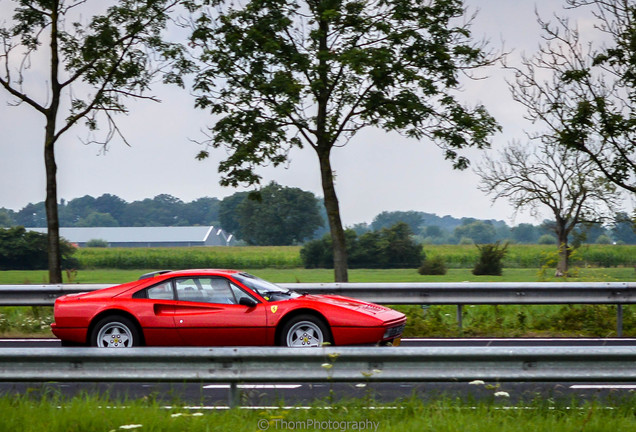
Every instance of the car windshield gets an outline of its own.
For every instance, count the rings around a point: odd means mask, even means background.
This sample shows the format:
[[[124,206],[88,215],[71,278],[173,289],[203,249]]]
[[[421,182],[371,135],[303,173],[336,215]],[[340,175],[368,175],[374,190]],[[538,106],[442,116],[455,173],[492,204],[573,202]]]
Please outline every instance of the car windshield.
[[[276,285],[252,275],[245,273],[239,273],[234,275],[235,278],[244,285],[251,289],[264,298],[269,301],[273,301],[298,296],[294,292]]]

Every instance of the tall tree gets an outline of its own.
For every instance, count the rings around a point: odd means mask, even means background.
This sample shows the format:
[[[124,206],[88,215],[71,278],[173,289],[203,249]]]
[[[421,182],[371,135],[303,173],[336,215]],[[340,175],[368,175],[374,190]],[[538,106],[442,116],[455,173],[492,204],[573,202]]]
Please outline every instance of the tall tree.
[[[240,226],[241,238],[250,244],[257,245],[289,245],[298,244],[311,237],[318,228],[324,224],[319,209],[319,202],[313,193],[302,190],[298,188],[284,187],[273,182],[258,191],[258,199],[245,198],[236,208],[236,216]]]
[[[0,208],[0,228],[10,227],[14,225],[14,212],[11,210],[3,208]]]
[[[218,198],[204,197],[195,200],[184,205],[182,210],[183,218],[190,225],[217,225],[219,221],[219,209],[220,201]]]
[[[145,94],[152,80],[165,70],[166,63],[172,63],[183,69],[190,65],[182,55],[181,47],[164,41],[162,33],[169,20],[168,13],[178,5],[178,0],[118,0],[102,14],[93,16],[86,23],[82,14],[90,14],[97,7],[104,9],[103,3],[84,0],[14,0],[13,18],[8,27],[0,27],[0,85],[19,103],[25,104],[43,115],[45,123],[43,142],[46,173],[46,207],[48,238],[49,279],[51,283],[61,283],[61,264],[57,194],[55,147],[61,137],[76,124],[84,122],[90,131],[95,131],[102,120],[109,125],[104,138],[98,142],[104,145],[120,132],[114,121],[114,114],[127,112],[124,101],[130,98],[154,99]],[[30,67],[37,56],[49,67],[45,73]],[[163,77],[167,81],[182,84],[180,73],[167,72]],[[39,80],[46,88],[45,92],[33,83]]]
[[[626,212],[618,212],[615,216],[612,224],[611,225],[611,230],[614,240],[622,242],[628,244],[636,244],[636,225]]]
[[[255,169],[264,164],[280,165],[286,161],[290,148],[308,145],[317,155],[326,211],[332,239],[335,281],[347,281],[347,252],[331,162],[333,147],[345,145],[360,129],[370,126],[398,132],[415,139],[435,141],[457,168],[465,168],[469,161],[457,151],[467,147],[482,148],[488,146],[488,137],[499,128],[483,106],[469,107],[461,104],[455,93],[463,76],[496,60],[485,44],[472,39],[462,0],[254,0],[228,5],[221,0],[209,0],[210,6],[195,20],[191,43],[200,50],[200,59],[205,65],[196,78],[194,88],[198,95],[196,105],[211,112],[218,120],[210,129],[209,147],[226,147],[230,156],[219,164],[223,185],[256,184],[261,180]],[[201,151],[199,158],[208,157],[208,151]]]
[[[567,276],[569,251],[568,246],[569,236],[576,227],[585,222],[597,222],[609,216],[617,204],[615,186],[599,175],[596,165],[584,154],[560,145],[557,139],[551,143],[543,142],[534,150],[532,145],[511,144],[496,157],[487,156],[475,172],[481,177],[480,190],[493,195],[493,201],[501,198],[506,199],[518,210],[528,208],[536,215],[543,209],[550,211],[553,217],[551,226],[558,240],[559,254],[556,276]]]
[[[419,232],[423,219],[423,215],[421,212],[413,211],[395,211],[391,212],[387,211],[383,211],[375,217],[371,224],[371,229],[378,230],[391,227],[399,222],[403,222],[409,225],[412,232]]]
[[[482,221],[475,221],[466,223],[456,227],[453,234],[459,242],[463,239],[470,239],[472,242],[481,244],[490,243],[494,243],[496,238],[496,231],[493,224]]]
[[[570,7],[590,7],[596,19],[595,28],[599,33],[582,35],[567,19],[559,18],[553,23],[539,19],[545,41],[539,52],[535,56],[525,59],[522,66],[513,68],[517,77],[513,97],[528,108],[528,118],[533,121],[541,121],[548,127],[545,133],[548,140],[558,135],[562,145],[586,153],[608,179],[626,190],[636,193],[636,5],[633,0],[566,0]],[[595,40],[605,40],[602,46]]]
[[[238,238],[243,238],[243,235],[238,215],[238,208],[249,196],[249,192],[237,192],[224,198],[219,205],[219,221],[222,228],[227,232],[231,233]]]
[[[189,224],[183,215],[184,204],[181,200],[173,196],[166,194],[160,194],[151,199],[147,198],[140,201],[135,201],[127,205],[124,214],[125,226],[181,226]]]

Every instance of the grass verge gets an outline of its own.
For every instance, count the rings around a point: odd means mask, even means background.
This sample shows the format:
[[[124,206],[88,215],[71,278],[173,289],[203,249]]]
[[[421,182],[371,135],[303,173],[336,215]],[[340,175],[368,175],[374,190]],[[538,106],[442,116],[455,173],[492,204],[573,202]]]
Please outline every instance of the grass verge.
[[[539,268],[505,268],[502,276],[474,276],[470,269],[450,269],[446,275],[434,276],[419,275],[415,269],[349,269],[349,278],[350,282],[503,282],[579,281],[588,282],[636,281],[636,269],[629,267],[601,268],[588,267],[586,268],[577,268],[574,277],[564,278],[552,278],[553,272],[547,272]],[[327,269],[283,268],[255,268],[244,267],[240,269],[276,283],[324,283],[333,282],[333,270]],[[136,280],[140,275],[160,268],[136,269],[90,269],[65,272],[63,276],[65,283],[98,284],[117,284]],[[48,272],[44,270],[25,271],[19,270],[0,271],[0,284],[48,284]]]
[[[604,402],[602,406],[595,403],[575,403],[560,405],[547,400],[540,400],[525,406],[504,406],[505,402],[497,401],[468,404],[457,400],[441,400],[425,402],[415,398],[369,409],[365,406],[369,401],[356,400],[330,405],[318,402],[306,409],[240,409],[204,411],[191,410],[177,404],[167,407],[150,398],[125,401],[113,401],[103,396],[85,395],[66,399],[54,396],[37,399],[28,396],[0,397],[0,432],[53,432],[134,430],[139,431],[257,431],[296,430],[319,431],[329,430],[410,431],[436,431],[491,432],[497,430],[512,432],[628,431],[636,428],[635,406],[633,399],[614,404]]]

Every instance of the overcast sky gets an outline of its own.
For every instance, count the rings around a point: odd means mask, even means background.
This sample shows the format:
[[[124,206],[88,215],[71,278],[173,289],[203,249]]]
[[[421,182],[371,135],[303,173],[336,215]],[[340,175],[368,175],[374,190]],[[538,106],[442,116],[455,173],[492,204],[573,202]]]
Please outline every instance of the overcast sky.
[[[129,103],[130,115],[119,118],[119,124],[130,143],[130,148],[117,139],[111,143],[106,154],[101,154],[99,146],[81,144],[87,133],[82,127],[71,130],[57,143],[58,181],[58,197],[67,201],[85,195],[98,196],[105,193],[117,195],[129,202],[168,193],[187,202],[205,196],[222,198],[238,190],[219,186],[218,163],[226,155],[223,149],[211,150],[211,157],[204,161],[194,160],[201,147],[192,141],[204,137],[200,131],[211,121],[207,113],[193,109],[193,99],[187,92],[159,85],[153,91],[162,101],[161,105],[146,101]],[[510,224],[541,222],[524,213],[512,220],[513,210],[504,200],[491,205],[491,200],[477,189],[477,177],[470,169],[462,172],[453,170],[450,163],[444,160],[442,151],[430,142],[411,140],[377,130],[368,129],[355,136],[348,145],[333,152],[332,160],[337,176],[336,184],[344,223],[348,225],[370,221],[381,211],[413,210],[453,216],[504,220]],[[43,201],[45,197],[45,180],[43,154],[44,123],[41,115],[26,106],[9,106],[10,97],[0,88],[0,207],[18,210],[27,204]],[[489,39],[493,48],[500,48],[503,43],[506,50],[514,50],[509,56],[509,63],[517,62],[521,54],[534,54],[540,40],[535,7],[544,18],[561,11],[562,2],[554,0],[469,0],[467,5],[480,8],[473,30],[475,36]],[[524,138],[523,130],[531,127],[523,119],[524,110],[511,99],[505,79],[510,74],[497,68],[488,71],[489,79],[467,84],[463,97],[472,104],[483,103],[503,127],[503,132],[493,137],[493,152],[512,140]],[[312,149],[292,151],[288,168],[266,168],[261,170],[264,185],[273,180],[285,186],[298,187],[322,195],[317,159]],[[592,28],[588,13],[577,11],[573,14],[583,32]],[[471,151],[471,159],[478,163],[483,152]],[[7,18],[0,14],[0,23]]]

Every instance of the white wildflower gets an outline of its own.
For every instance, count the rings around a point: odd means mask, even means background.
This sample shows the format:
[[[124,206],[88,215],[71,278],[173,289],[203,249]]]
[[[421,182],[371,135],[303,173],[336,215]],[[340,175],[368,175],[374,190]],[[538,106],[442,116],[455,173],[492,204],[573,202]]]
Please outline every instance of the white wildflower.
[[[485,385],[485,382],[482,380],[476,380],[469,382],[469,385]]]
[[[503,391],[497,391],[499,392],[495,392],[494,395],[496,397],[505,397],[509,398],[510,396],[511,395],[507,392]]]

